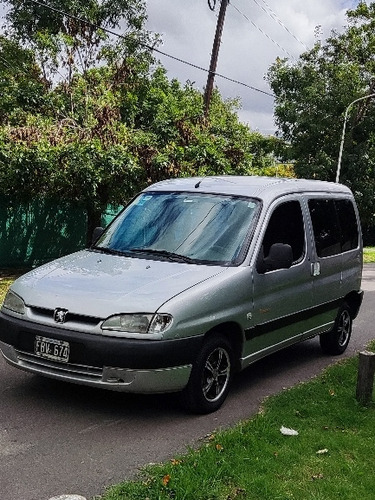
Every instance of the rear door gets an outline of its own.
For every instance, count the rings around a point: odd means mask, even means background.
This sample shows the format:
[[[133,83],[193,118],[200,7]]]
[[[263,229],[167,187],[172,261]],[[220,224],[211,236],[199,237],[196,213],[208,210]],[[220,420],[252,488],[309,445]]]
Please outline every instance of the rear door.
[[[361,259],[360,240],[356,213],[351,199],[316,195],[309,197],[308,206],[311,222],[315,248],[313,252],[313,306],[318,315],[321,332],[331,327],[344,297],[351,291],[358,290],[360,285]]]

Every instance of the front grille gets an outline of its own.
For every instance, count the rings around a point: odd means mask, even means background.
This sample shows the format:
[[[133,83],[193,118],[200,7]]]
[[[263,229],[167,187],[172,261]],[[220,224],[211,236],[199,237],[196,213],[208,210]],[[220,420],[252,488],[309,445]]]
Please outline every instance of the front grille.
[[[64,324],[67,325],[71,322],[89,326],[97,326],[102,320],[102,318],[95,317],[76,314],[74,313],[68,312],[65,319]],[[54,318],[54,310],[40,307],[30,306],[30,310],[34,319],[38,319],[38,318],[44,322],[46,321],[52,321]]]
[[[73,379],[89,380],[93,381],[102,379],[103,372],[102,368],[76,364],[51,361],[32,354],[21,351],[16,351],[19,363],[19,364],[25,368],[35,372],[44,373],[50,375],[61,375],[69,378],[69,374]]]

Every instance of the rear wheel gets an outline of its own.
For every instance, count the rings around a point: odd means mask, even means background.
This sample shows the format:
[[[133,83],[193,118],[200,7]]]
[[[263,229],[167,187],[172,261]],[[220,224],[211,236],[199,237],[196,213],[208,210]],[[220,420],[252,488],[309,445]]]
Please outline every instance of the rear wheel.
[[[209,413],[217,410],[223,403],[227,396],[232,376],[233,364],[233,352],[230,342],[223,336],[219,334],[212,336],[206,340],[193,366],[190,378],[187,386],[182,393],[182,401],[184,406],[189,410],[196,413]]]
[[[341,307],[336,318],[334,328],[329,332],[325,333],[320,336],[320,344],[323,351],[328,354],[338,355],[343,353],[348,346],[352,330],[352,315],[351,310],[347,303],[344,303]]]

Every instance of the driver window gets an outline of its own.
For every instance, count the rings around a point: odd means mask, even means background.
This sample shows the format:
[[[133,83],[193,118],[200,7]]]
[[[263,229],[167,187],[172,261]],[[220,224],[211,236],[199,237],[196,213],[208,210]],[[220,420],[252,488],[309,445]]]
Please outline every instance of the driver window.
[[[263,240],[257,265],[257,272],[262,273],[268,272],[263,260],[268,257],[271,246],[276,243],[281,243],[290,245],[293,256],[293,265],[302,259],[304,254],[305,244],[305,235],[302,211],[299,201],[291,201],[283,203],[276,207],[270,218]]]

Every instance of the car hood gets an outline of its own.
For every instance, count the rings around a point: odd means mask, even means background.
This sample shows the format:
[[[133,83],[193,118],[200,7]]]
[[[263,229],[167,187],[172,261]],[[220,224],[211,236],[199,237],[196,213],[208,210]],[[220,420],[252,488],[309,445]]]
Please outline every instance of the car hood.
[[[73,313],[104,318],[115,313],[140,312],[155,312],[166,302],[183,291],[222,272],[227,268],[220,267],[169,262],[104,254],[85,250],[51,262],[36,269],[19,278],[12,286],[13,291],[20,295],[27,305],[49,309],[64,308]]]

